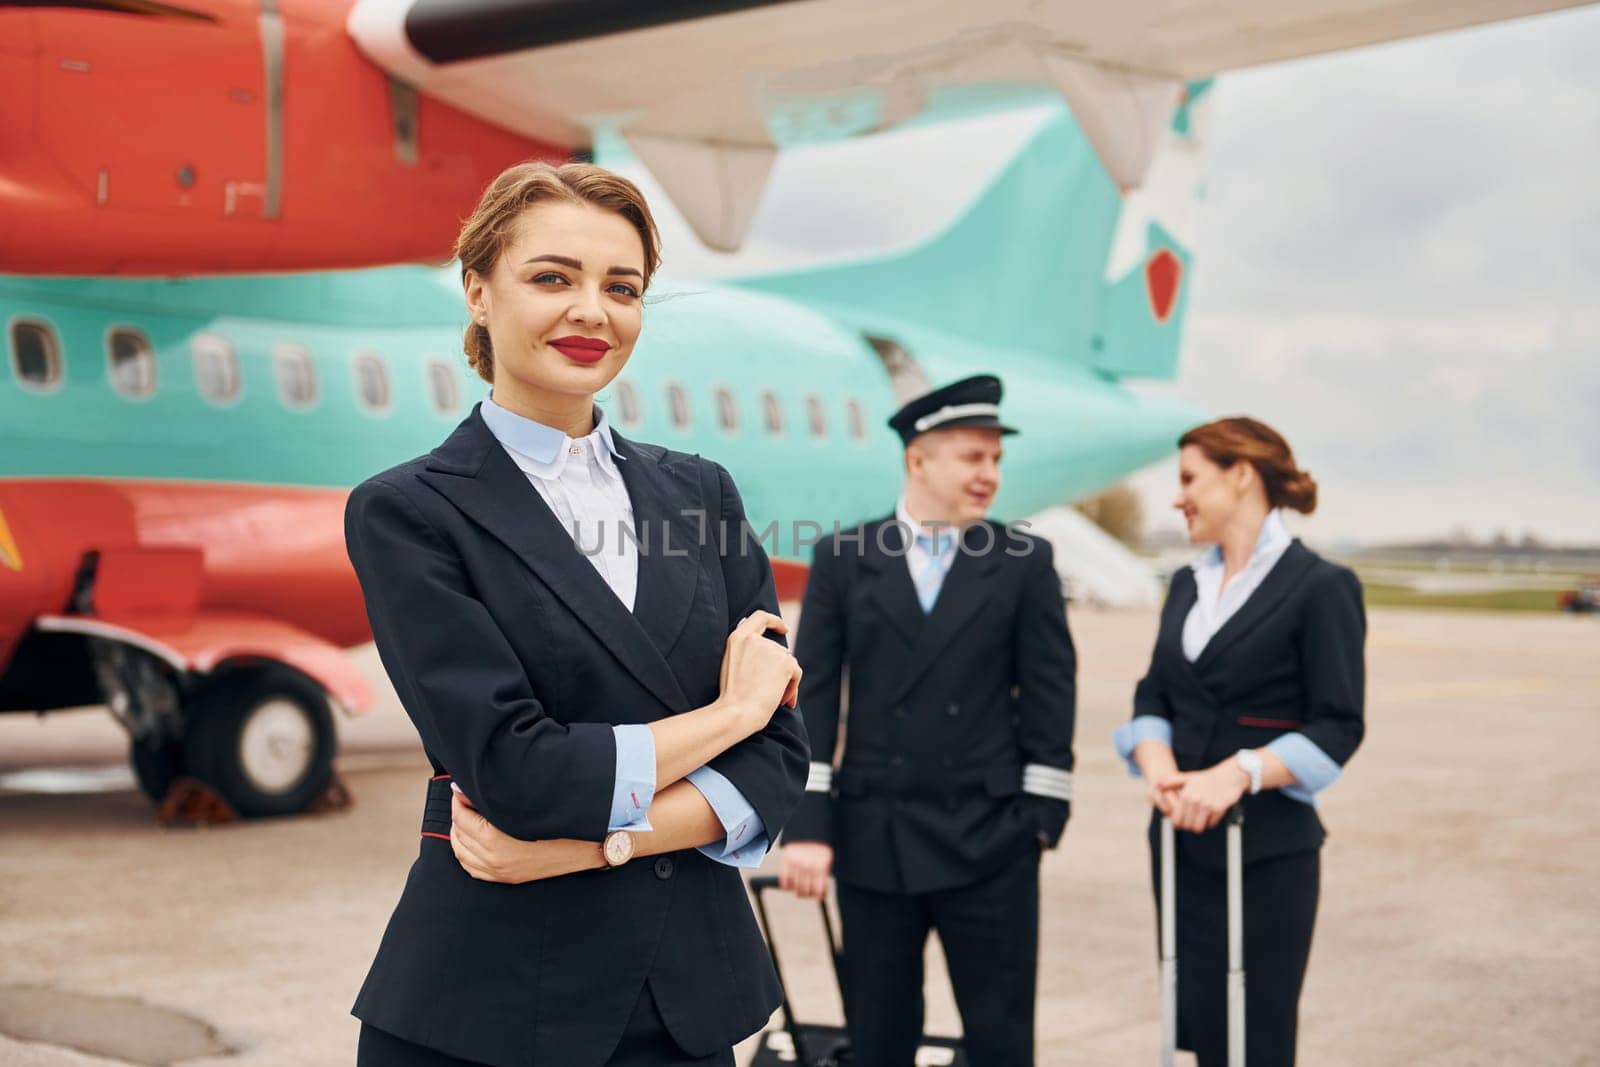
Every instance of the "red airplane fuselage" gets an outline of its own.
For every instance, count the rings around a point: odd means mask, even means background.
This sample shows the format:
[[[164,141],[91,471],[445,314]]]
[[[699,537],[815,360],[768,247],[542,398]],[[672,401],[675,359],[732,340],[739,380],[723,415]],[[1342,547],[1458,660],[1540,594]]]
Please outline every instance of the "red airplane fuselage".
[[[399,85],[361,56],[344,26],[350,0],[193,0],[187,14],[143,13],[159,4],[106,3],[116,11],[51,6],[0,7],[0,231],[0,273],[165,274],[336,268],[448,259],[462,212],[503,167],[526,158],[566,160],[566,149],[506,132]]]

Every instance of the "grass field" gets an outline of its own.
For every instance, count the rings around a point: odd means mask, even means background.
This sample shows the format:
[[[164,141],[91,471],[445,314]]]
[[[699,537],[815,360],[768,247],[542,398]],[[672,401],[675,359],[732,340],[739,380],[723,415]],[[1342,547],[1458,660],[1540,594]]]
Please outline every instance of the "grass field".
[[[1432,593],[1419,591],[1406,585],[1363,581],[1366,601],[1369,606],[1462,610],[1554,613],[1559,611],[1558,592],[1547,588],[1535,589],[1510,588],[1469,592],[1450,592]]]

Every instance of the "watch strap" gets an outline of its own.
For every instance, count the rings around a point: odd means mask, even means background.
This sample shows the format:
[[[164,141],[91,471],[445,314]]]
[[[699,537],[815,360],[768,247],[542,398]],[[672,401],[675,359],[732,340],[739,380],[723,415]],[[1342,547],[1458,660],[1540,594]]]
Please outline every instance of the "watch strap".
[[[1262,780],[1262,759],[1257,751],[1250,749],[1240,749],[1236,754],[1236,761],[1249,777],[1249,792],[1252,796],[1260,793]]]

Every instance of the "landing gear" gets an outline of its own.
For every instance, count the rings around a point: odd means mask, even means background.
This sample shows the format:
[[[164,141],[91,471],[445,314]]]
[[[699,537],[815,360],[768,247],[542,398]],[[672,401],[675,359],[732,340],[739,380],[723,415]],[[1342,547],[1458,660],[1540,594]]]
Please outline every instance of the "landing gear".
[[[173,783],[185,773],[182,744],[172,741],[161,741],[151,745],[133,738],[130,742],[130,763],[141,792],[151,801],[159,804],[167,794]]]
[[[294,814],[315,806],[326,809],[343,806],[329,795],[337,740],[329,701],[321,688],[305,676],[280,664],[266,662],[231,666],[213,677],[193,680],[147,652],[116,641],[90,637],[90,655],[106,704],[130,734],[130,761],[141,791],[166,811],[207,811],[249,817]],[[195,794],[205,794],[206,803],[194,804]]]
[[[130,762],[141,791],[152,801],[159,803],[176,780],[186,773],[181,738],[186,728],[179,677],[167,663],[142,650],[114,640],[94,637],[87,638],[88,654],[104,701],[130,736]]]
[[[304,810],[324,792],[331,779],[336,740],[331,708],[321,689],[294,671],[273,664],[233,671],[195,692],[189,711],[189,727],[183,742],[183,756],[191,774],[213,788],[239,814],[246,817],[292,814]]]

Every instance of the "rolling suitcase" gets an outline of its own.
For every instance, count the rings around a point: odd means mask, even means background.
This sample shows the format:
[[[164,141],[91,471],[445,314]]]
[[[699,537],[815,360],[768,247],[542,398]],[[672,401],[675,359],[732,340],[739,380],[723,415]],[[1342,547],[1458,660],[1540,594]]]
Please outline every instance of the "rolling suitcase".
[[[1237,805],[1226,816],[1226,866],[1228,923],[1227,1026],[1229,1067],[1245,1067],[1245,975],[1243,958],[1242,871],[1242,844],[1243,808]],[[1174,860],[1175,830],[1169,818],[1163,817],[1160,829],[1160,880],[1161,1067],[1174,1067],[1177,1033],[1177,980],[1175,872]]]
[[[752,877],[749,882],[756,908],[783,994],[782,1029],[763,1033],[759,1047],[748,1067],[856,1067],[845,1028],[841,1027],[797,1022],[791,1007],[790,998],[764,901],[764,893],[778,889],[778,878],[770,875]],[[924,1036],[916,1054],[916,1067],[969,1067],[958,1040]],[[828,941],[834,976],[842,997],[841,948],[825,901],[819,903],[824,931]]]

